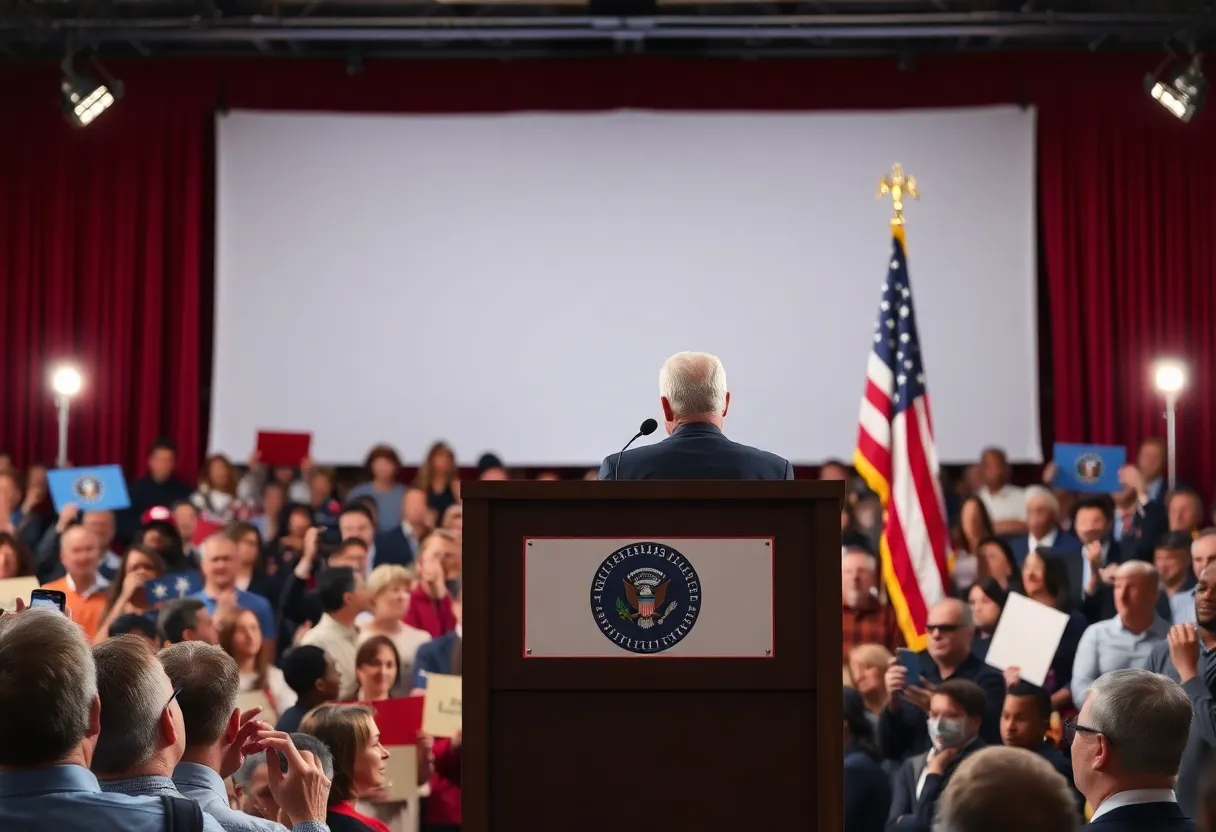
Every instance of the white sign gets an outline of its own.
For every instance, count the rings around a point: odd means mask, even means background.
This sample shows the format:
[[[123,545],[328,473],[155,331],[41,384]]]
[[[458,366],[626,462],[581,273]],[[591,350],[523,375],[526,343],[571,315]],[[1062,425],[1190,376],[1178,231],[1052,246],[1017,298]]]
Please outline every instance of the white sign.
[[[1010,592],[985,660],[989,665],[1001,670],[1017,666],[1020,679],[1037,686],[1043,685],[1069,619],[1068,614],[1030,599],[1016,592]]]
[[[525,541],[524,653],[527,658],[590,658],[645,657],[768,658],[776,654],[773,639],[773,544],[771,538],[546,538]]]

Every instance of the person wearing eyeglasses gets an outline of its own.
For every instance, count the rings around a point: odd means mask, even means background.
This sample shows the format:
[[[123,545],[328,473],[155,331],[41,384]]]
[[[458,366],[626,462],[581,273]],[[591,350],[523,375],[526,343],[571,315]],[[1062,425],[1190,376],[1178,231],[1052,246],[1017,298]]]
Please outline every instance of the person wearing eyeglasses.
[[[1145,669],[1124,669],[1105,674],[1093,684],[1077,718],[1066,723],[1065,741],[1070,743],[1075,785],[1094,809],[1088,826],[1099,832],[1196,832],[1196,824],[1180,809],[1173,789],[1193,719],[1193,706],[1185,691],[1176,682]]]
[[[1005,681],[1002,674],[979,659],[972,653],[975,625],[970,608],[959,599],[946,599],[932,606],[927,617],[927,649],[917,654],[919,679],[910,681],[906,668],[898,664],[898,658],[892,659],[885,676],[885,684],[892,697],[878,721],[882,752],[887,759],[901,761],[929,750],[931,745],[927,724],[932,689],[949,679],[965,679],[978,685],[985,694],[984,714],[979,729],[979,736],[988,744],[1000,744],[1000,715],[1005,693]]]
[[[204,814],[197,804],[180,793],[171,779],[172,773],[185,752],[185,723],[177,696],[181,689],[173,686],[150,647],[138,638],[129,636],[110,639],[94,647],[93,654],[96,665],[98,695],[102,703],[101,730],[90,767],[98,779],[103,792],[127,795],[167,798],[195,818],[195,827],[207,832],[222,832],[223,828],[216,819]],[[159,711],[152,705],[165,702]]]

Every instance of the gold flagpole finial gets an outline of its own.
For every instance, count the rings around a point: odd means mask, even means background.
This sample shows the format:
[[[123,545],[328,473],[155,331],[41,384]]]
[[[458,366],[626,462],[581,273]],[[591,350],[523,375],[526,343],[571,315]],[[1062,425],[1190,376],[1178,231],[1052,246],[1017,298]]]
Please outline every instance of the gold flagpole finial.
[[[909,197],[915,200],[919,200],[919,194],[916,179],[911,176],[906,176],[901,164],[895,163],[890,174],[883,177],[879,184],[877,197],[880,198],[888,194],[892,195],[894,214],[890,224],[897,227],[904,225],[903,206],[903,197]]]

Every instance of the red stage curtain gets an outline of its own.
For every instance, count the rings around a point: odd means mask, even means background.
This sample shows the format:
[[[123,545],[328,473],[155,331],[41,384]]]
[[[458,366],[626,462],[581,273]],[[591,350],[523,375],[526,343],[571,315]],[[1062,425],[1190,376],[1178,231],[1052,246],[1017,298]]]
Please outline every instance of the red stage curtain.
[[[116,63],[110,67],[127,84],[128,96],[90,129],[72,132],[54,110],[56,66],[0,69],[0,83],[18,99],[0,112],[0,298],[6,363],[6,406],[0,410],[0,447],[16,448],[27,460],[54,450],[54,415],[43,376],[48,359],[68,351],[97,366],[89,395],[78,409],[72,457],[76,462],[137,461],[146,442],[161,431],[178,436],[188,471],[206,439],[201,428],[211,348],[211,118],[217,101],[231,107],[396,112],[490,112],[526,109],[583,110],[629,107],[695,110],[867,109],[1025,103],[1039,108],[1040,206],[1049,349],[1041,358],[1050,425],[1044,440],[1134,442],[1164,430],[1148,367],[1153,357],[1173,350],[1192,362],[1192,386],[1180,409],[1181,474],[1206,491],[1216,476],[1216,407],[1207,378],[1213,367],[1214,267],[1209,240],[1216,228],[1216,210],[1205,190],[1216,172],[1216,112],[1183,126],[1147,98],[1141,81],[1160,55],[1035,55],[922,57],[913,72],[900,72],[893,60],[764,61],[627,59],[578,61],[368,63],[360,76],[347,77],[343,63],[245,60]],[[960,310],[959,314],[999,314],[999,310]],[[858,355],[859,386],[865,358]]]
[[[1125,96],[1107,87],[1042,111],[1040,121],[1040,200],[1050,319],[1039,324],[1051,327],[1056,439],[1133,445],[1148,436],[1165,436],[1164,403],[1154,389],[1152,363],[1166,354],[1188,361],[1190,384],[1178,407],[1178,476],[1211,496],[1216,472],[1216,391],[1210,379],[1216,367],[1216,259],[1213,255],[1216,215],[1212,186],[1216,181],[1216,112],[1202,113],[1189,126],[1176,121],[1138,89]]]
[[[70,129],[56,108],[56,90],[40,75],[38,84],[16,82],[0,123],[0,347],[3,351],[3,405],[0,409],[0,448],[14,453],[19,464],[54,460],[57,446],[55,411],[49,386],[49,369],[56,360],[77,360],[87,382],[71,408],[69,459],[76,464],[122,463],[129,472],[141,472],[146,446],[163,433],[179,441],[183,474],[197,467],[200,443],[200,298],[204,224],[204,175],[208,167],[208,119],[196,107],[178,108],[135,92],[113,112],[84,131]]]

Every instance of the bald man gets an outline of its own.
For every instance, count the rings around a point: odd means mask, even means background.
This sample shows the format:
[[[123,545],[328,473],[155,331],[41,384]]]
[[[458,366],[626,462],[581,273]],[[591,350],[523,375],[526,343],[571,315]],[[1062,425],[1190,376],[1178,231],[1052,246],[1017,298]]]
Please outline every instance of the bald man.
[[[105,608],[109,582],[98,573],[102,547],[95,533],[85,526],[70,526],[60,538],[60,559],[66,574],[62,577],[44,585],[44,589],[61,591],[65,593],[67,606],[73,620],[83,628],[90,642],[99,628]]]
[[[730,403],[724,367],[717,357],[707,353],[680,352],[666,360],[659,374],[660,402],[668,438],[657,444],[632,449],[620,455],[614,453],[604,459],[598,474],[600,480],[678,479],[763,480],[795,479],[791,463],[777,455],[731,441],[723,434],[723,425]]]
[[[1159,577],[1157,569],[1151,564],[1136,560],[1119,565],[1114,574],[1113,592],[1116,611],[1115,617],[1092,624],[1083,634],[1075,656],[1071,687],[1074,705],[1081,707],[1091,686],[1101,675],[1115,670],[1144,668],[1154,647],[1167,639],[1170,626],[1155,610],[1158,593]]]

